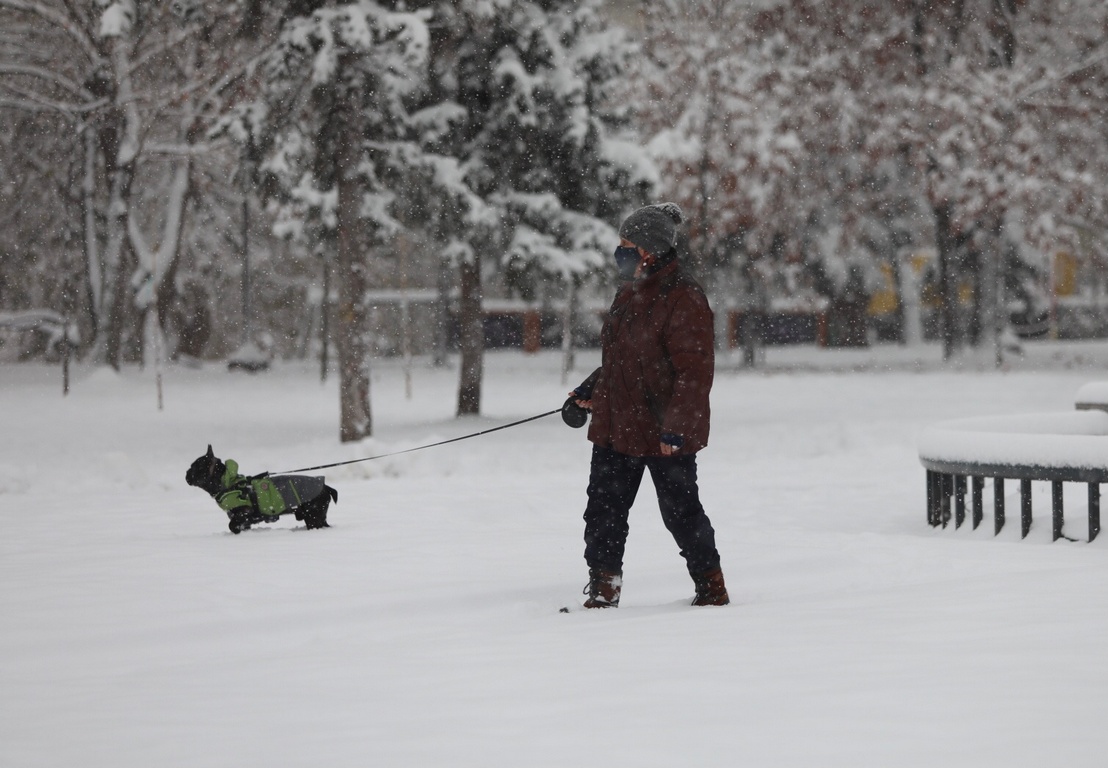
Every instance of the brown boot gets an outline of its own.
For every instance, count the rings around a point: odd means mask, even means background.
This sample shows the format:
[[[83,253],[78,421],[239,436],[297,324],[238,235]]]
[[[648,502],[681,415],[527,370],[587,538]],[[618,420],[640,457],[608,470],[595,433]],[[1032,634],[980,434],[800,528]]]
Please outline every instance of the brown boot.
[[[618,572],[610,572],[597,569],[590,569],[590,580],[583,593],[589,596],[582,606],[586,608],[601,608],[618,607],[622,583],[622,574]]]
[[[730,603],[721,568],[716,568],[700,574],[692,576],[696,590],[696,595],[692,603],[693,606],[722,606]]]

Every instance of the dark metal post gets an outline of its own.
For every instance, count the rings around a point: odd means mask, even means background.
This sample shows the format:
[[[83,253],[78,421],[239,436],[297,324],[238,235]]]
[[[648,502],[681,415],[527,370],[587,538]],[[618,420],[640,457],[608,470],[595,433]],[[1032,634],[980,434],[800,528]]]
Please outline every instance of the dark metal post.
[[[975,476],[971,478],[972,502],[972,529],[976,530],[982,521],[983,517],[983,499],[984,477]]]
[[[945,529],[951,518],[951,497],[953,494],[953,476],[945,474],[940,474],[940,485],[941,489],[940,496],[940,509],[941,525]]]
[[[1004,527],[1005,519],[1004,478],[998,477],[993,480],[994,490],[994,535],[998,535]]]
[[[936,477],[936,473],[931,470],[926,470],[926,511],[928,526],[935,527],[938,523],[936,510],[937,504]]]
[[[1062,481],[1052,481],[1052,519],[1053,541],[1057,541],[1061,537],[1064,523],[1063,498],[1063,485]]]
[[[1021,538],[1026,538],[1030,530],[1032,521],[1032,498],[1031,494],[1032,482],[1030,479],[1021,479]]]
[[[965,517],[966,476],[961,475],[955,475],[954,480],[955,510],[955,527],[958,528],[964,523]]]
[[[1088,490],[1088,524],[1089,528],[1088,539],[1091,543],[1095,539],[1100,530],[1100,494],[1099,483],[1089,483]]]

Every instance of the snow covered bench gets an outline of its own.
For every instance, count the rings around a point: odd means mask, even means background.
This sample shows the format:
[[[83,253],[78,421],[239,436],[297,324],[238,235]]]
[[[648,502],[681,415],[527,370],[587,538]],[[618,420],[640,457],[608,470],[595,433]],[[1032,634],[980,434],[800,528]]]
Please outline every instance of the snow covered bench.
[[[951,518],[951,501],[953,497],[955,528],[964,523],[968,478],[971,491],[971,516],[973,528],[977,528],[983,518],[983,491],[985,478],[993,478],[994,534],[1000,532],[1005,522],[1004,482],[1007,478],[1021,482],[1021,535],[1026,538],[1032,522],[1031,481],[1046,481],[1052,484],[1053,540],[1061,539],[1063,523],[1063,482],[1079,482],[1088,484],[1089,541],[1094,540],[1099,532],[1100,483],[1108,482],[1108,410],[1083,409],[1070,412],[965,419],[941,423],[925,430],[919,441],[919,457],[927,472],[927,517],[929,525],[945,527]]]
[[[63,395],[67,395],[70,387],[70,358],[80,339],[80,334],[77,325],[61,314],[48,309],[32,309],[16,312],[0,312],[0,362],[9,361],[9,349],[12,361],[22,359],[24,355],[44,355],[48,360],[52,355],[61,359]]]
[[[55,355],[62,357],[78,342],[79,334],[75,323],[70,322],[61,314],[49,309],[33,309],[14,312],[0,312],[0,347],[9,344],[15,348],[15,354],[20,355],[25,353]],[[34,339],[25,338],[29,336],[38,336]]]
[[[1104,411],[1108,411],[1108,382],[1104,381],[1092,382],[1082,386],[1078,391],[1075,404],[1077,409],[1082,410],[1091,410],[1096,409]]]

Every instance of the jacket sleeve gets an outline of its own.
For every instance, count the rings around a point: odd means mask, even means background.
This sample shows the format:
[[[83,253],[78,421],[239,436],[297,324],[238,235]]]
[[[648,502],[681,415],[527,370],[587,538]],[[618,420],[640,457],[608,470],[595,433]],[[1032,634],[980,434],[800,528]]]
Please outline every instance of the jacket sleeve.
[[[573,391],[579,399],[586,400],[591,399],[594,388],[603,368],[599,367],[577,387]]]
[[[661,432],[680,436],[693,443],[694,450],[707,444],[710,419],[709,397],[714,375],[714,325],[712,312],[705,297],[697,291],[683,291],[676,299],[672,312],[665,326],[664,341],[667,356],[673,369],[673,391],[664,415]]]

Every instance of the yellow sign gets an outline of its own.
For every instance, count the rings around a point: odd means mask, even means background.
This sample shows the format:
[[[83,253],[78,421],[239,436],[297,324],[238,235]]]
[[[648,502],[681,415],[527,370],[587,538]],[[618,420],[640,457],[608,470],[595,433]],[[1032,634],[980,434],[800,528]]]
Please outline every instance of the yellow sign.
[[[873,316],[882,316],[891,314],[897,311],[899,304],[895,276],[892,265],[883,262],[880,266],[880,271],[882,276],[881,287],[872,294],[868,307],[868,315]]]
[[[1077,258],[1068,252],[1057,252],[1054,257],[1053,271],[1054,291],[1056,296],[1073,296],[1077,289],[1077,279],[1079,264]]]

